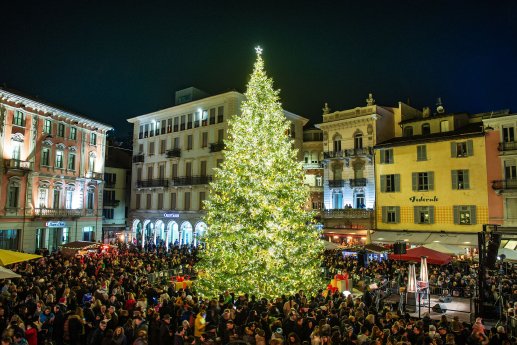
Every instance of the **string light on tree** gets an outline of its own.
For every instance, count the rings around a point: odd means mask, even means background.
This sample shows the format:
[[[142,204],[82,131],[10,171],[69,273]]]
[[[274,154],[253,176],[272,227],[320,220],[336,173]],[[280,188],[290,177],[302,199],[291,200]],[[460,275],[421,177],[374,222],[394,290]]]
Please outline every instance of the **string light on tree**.
[[[237,293],[254,294],[258,297],[274,298],[284,294],[294,294],[301,289],[307,292],[313,292],[325,286],[320,271],[323,244],[318,239],[317,229],[312,225],[312,215],[302,209],[309,193],[303,182],[303,170],[289,136],[290,123],[285,117],[279,100],[278,91],[273,89],[273,82],[265,73],[261,47],[256,47],[256,61],[245,94],[246,98],[241,107],[242,113],[230,121],[223,164],[216,171],[209,198],[205,203],[207,214],[205,219],[209,229],[203,238],[207,248],[200,253],[199,276],[196,285],[200,293],[206,296],[215,296],[225,290],[231,290]]]

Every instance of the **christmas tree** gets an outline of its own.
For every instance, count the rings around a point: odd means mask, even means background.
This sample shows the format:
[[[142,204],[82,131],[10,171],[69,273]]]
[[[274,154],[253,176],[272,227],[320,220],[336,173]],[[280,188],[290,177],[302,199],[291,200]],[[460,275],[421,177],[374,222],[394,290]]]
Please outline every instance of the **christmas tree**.
[[[285,118],[279,99],[279,92],[273,89],[273,82],[266,74],[260,48],[257,48],[257,57],[245,95],[246,99],[241,106],[242,114],[231,119],[226,142],[225,160],[216,171],[209,198],[205,203],[208,231],[202,239],[206,247],[201,253],[198,265],[199,277],[196,287],[201,294],[212,297],[226,290],[269,298],[278,297],[283,294],[293,294],[301,290],[311,293],[324,286],[320,271],[323,248],[316,229],[312,224],[312,215],[301,208],[308,198],[308,189],[303,183],[303,171],[290,137],[290,122]]]

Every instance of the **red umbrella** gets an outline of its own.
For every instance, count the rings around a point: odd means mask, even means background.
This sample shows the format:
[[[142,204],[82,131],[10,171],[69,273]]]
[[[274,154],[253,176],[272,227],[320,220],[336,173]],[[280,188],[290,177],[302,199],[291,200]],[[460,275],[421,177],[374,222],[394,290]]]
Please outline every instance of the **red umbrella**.
[[[389,254],[389,259],[393,260],[408,261],[412,261],[419,262],[422,256],[427,256],[427,263],[430,264],[444,265],[449,263],[452,259],[451,255],[446,254],[424,247],[416,247],[418,248],[409,249],[406,254]]]

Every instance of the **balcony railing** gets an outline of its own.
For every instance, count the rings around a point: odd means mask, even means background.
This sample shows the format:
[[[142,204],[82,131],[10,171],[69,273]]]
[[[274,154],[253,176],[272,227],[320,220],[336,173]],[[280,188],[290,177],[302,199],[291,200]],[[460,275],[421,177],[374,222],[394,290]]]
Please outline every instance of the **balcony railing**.
[[[104,176],[104,173],[94,172],[89,171],[85,173],[85,177],[88,178],[99,180],[103,180]]]
[[[133,163],[143,163],[144,161],[144,155],[142,154],[138,154],[140,155],[134,155],[133,158]]]
[[[344,158],[345,156],[345,152],[343,151],[327,151],[329,152],[324,152],[324,157],[325,159],[334,158]]]
[[[17,159],[5,159],[4,162],[6,169],[11,170],[17,170],[28,171],[32,170],[32,162],[19,160]]]
[[[84,213],[85,212],[81,209],[66,209],[44,208],[36,208],[35,211],[35,215],[41,217],[79,217],[83,215]]]
[[[303,163],[303,169],[319,169],[323,168],[323,167],[322,163]]]
[[[173,148],[175,149],[167,150],[166,153],[166,157],[169,158],[180,158],[181,156],[181,149],[177,148]]]
[[[106,207],[118,207],[120,203],[120,200],[103,200],[103,206]]]
[[[367,179],[365,178],[359,178],[355,179],[349,179],[350,187],[362,187],[366,186],[367,182]]]
[[[492,181],[492,188],[495,190],[505,190],[509,189],[513,190],[517,189],[517,179],[507,179],[503,180],[498,180]]]
[[[350,208],[346,209],[327,209],[322,211],[322,218],[340,218],[361,219],[367,219],[373,217],[373,210],[369,209],[359,209]]]
[[[360,156],[371,155],[373,154],[372,149],[371,147],[361,147],[363,148],[358,148],[346,149],[345,152],[345,156],[348,157]]]
[[[329,180],[329,187],[332,188],[337,188],[344,187],[345,185],[345,180]]]
[[[506,151],[517,150],[517,143],[516,141],[513,141],[509,142],[500,142],[498,148],[499,151]]]
[[[208,175],[204,176],[188,176],[172,178],[171,181],[170,186],[187,186],[194,185],[207,184],[211,182],[212,182],[212,177],[211,175]]]
[[[217,143],[211,143],[210,146],[210,152],[217,152],[221,151],[225,149],[225,146],[223,142],[219,142]]]
[[[148,180],[137,180],[136,184],[136,188],[151,188],[164,187],[168,187],[169,183],[170,182],[166,179],[152,179]]]

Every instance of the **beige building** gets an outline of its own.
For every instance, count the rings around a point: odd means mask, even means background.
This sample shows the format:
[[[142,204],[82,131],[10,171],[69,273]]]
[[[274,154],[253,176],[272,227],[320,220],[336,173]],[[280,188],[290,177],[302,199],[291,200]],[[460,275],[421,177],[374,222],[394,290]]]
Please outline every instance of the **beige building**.
[[[305,172],[305,185],[308,186],[310,193],[309,198],[306,205],[306,209],[317,211],[318,221],[322,215],[320,213],[323,208],[323,167],[322,163],[323,157],[323,143],[322,141],[323,135],[322,131],[313,127],[304,129],[303,134],[303,168]]]
[[[226,138],[229,119],[240,114],[240,107],[245,98],[243,94],[233,91],[210,96],[195,88],[189,88],[176,92],[176,106],[128,119],[134,126],[133,164],[131,186],[130,218],[133,241],[144,247],[149,242],[158,244],[161,240],[165,243],[197,244],[197,236],[205,231],[207,226],[204,222],[203,202],[208,196],[210,183],[213,177],[213,169],[223,161],[223,142]],[[285,116],[292,122],[291,131],[295,147],[299,149],[299,160],[303,159],[302,143],[303,139],[303,127],[308,120],[285,110]]]

